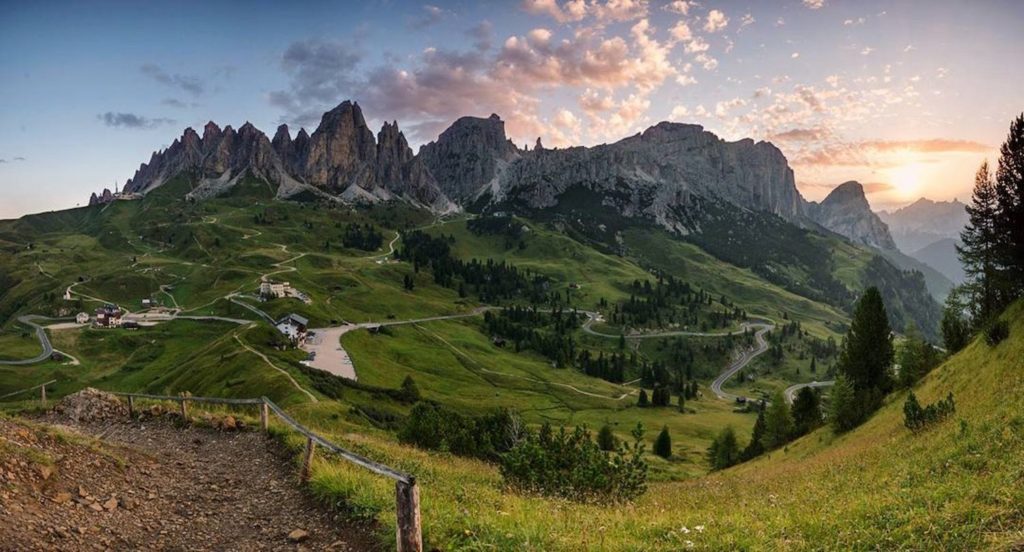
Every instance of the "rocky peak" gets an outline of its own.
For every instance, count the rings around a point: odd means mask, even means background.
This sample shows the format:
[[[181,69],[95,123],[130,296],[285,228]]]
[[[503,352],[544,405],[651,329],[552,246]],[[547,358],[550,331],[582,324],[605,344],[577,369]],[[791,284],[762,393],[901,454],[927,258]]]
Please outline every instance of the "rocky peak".
[[[282,124],[278,126],[278,127],[272,140],[272,143],[276,145],[280,143],[283,144],[290,144],[292,142],[287,124]]]
[[[203,141],[205,142],[221,135],[221,130],[219,126],[212,121],[210,121],[204,126]]]
[[[828,229],[846,237],[854,242],[885,250],[895,250],[896,246],[887,226],[871,209],[861,184],[855,181],[849,181],[837,186],[820,204],[810,203],[809,214],[814,221]]]
[[[534,148],[534,151],[543,151],[544,147],[542,143],[541,137],[537,137]]]
[[[447,196],[458,201],[472,199],[501,172],[508,163],[520,156],[519,149],[505,136],[504,123],[495,113],[488,118],[464,117],[457,120],[434,141],[423,146],[420,151],[419,156],[441,186]]]

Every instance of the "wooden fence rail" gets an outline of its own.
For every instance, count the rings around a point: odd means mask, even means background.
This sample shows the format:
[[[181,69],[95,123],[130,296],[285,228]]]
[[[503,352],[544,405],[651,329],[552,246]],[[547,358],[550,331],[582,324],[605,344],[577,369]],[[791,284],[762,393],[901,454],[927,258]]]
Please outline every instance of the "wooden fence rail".
[[[0,400],[38,389],[40,390],[40,399],[43,406],[46,404],[46,386],[56,383],[57,380],[51,380],[33,387],[16,391],[0,396]]]
[[[415,477],[364,457],[327,440],[299,423],[267,397],[242,399],[207,397],[156,395],[137,393],[113,392],[113,394],[127,397],[130,417],[135,411],[134,399],[142,399],[178,402],[183,416],[187,420],[187,403],[191,402],[211,404],[244,405],[259,405],[261,429],[267,431],[269,426],[269,412],[271,411],[283,422],[297,432],[306,437],[306,441],[299,479],[304,483],[308,482],[315,449],[319,446],[349,462],[396,481],[397,548],[398,552],[422,552],[422,532],[419,502],[419,490]]]

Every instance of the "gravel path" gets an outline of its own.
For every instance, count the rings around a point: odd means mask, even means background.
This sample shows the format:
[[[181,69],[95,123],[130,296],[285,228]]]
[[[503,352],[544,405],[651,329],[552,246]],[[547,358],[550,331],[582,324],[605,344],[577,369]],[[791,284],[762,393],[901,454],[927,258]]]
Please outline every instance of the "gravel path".
[[[376,546],[367,529],[335,518],[298,487],[295,467],[264,434],[254,431],[227,432],[195,427],[180,429],[165,417],[138,422],[106,422],[75,426],[74,430],[101,437],[105,444],[98,449],[66,441],[11,421],[0,421],[0,453],[0,550],[374,550]],[[55,459],[49,469],[31,461],[36,452]]]

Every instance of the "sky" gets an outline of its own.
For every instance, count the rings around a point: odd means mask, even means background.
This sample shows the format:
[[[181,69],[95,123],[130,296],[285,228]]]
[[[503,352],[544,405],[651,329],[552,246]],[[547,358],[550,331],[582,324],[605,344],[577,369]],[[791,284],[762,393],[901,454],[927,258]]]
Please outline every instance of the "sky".
[[[726,140],[770,140],[787,156],[803,196],[816,201],[848,179],[862,182],[874,209],[900,207],[922,196],[937,200],[969,199],[974,172],[982,160],[994,161],[1013,117],[1024,110],[1024,32],[1024,1],[744,0],[575,0],[302,2],[299,10],[284,2],[155,1],[15,2],[0,0],[0,219],[83,205],[91,192],[122,185],[154,151],[167,147],[188,125],[198,129],[209,120],[238,127],[248,120],[271,136],[279,123],[314,130],[321,114],[347,98],[358,102],[373,129],[396,119],[415,150],[460,116],[500,114],[510,137],[521,146],[541,139],[546,147],[611,143],[665,120],[698,124]]]

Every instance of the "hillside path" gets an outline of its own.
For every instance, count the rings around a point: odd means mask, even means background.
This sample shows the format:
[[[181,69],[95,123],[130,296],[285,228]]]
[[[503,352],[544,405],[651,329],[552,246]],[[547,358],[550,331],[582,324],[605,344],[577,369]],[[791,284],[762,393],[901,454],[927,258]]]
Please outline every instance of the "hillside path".
[[[43,478],[42,469],[15,465],[10,471],[4,499],[0,502],[0,550],[335,550],[339,551],[372,550],[376,547],[366,528],[353,525],[321,508],[298,484],[295,467],[271,439],[256,431],[227,432],[195,427],[179,428],[163,417],[140,422],[111,421],[71,426],[70,430],[100,437],[114,456],[0,419],[0,437],[22,450],[36,451],[54,458],[55,463]],[[299,529],[308,535],[300,544],[288,535]]]

